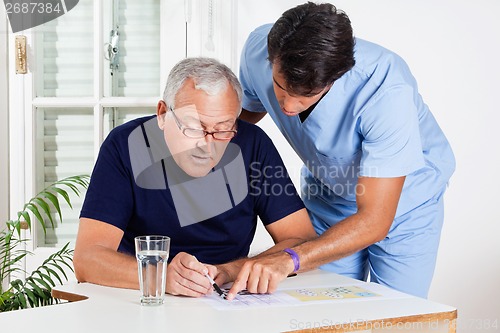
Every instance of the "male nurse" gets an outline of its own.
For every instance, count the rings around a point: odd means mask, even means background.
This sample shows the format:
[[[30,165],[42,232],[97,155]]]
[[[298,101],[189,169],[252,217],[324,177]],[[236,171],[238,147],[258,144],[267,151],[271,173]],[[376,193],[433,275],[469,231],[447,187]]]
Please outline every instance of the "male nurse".
[[[354,37],[349,17],[331,4],[317,4],[309,2],[288,10],[273,24],[261,26],[250,34],[241,55],[240,80],[244,91],[242,119],[255,123],[268,113],[284,136],[304,163],[301,174],[301,194],[319,238],[266,257],[246,262],[229,294],[230,299],[241,289],[257,292],[262,284],[274,286],[292,272],[319,268],[363,280],[367,279],[422,298],[427,296],[434,270],[443,220],[443,195],[455,167],[455,159],[449,143],[418,91],[417,84],[406,63],[396,54],[376,44]]]

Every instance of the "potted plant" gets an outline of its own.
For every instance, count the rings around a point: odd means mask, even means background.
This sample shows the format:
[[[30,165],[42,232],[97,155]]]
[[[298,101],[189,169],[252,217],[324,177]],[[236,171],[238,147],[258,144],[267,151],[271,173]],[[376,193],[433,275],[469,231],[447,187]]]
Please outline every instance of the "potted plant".
[[[79,175],[70,177],[57,181],[44,189],[25,204],[22,210],[17,213],[17,219],[7,221],[5,229],[0,232],[0,312],[47,305],[60,302],[51,296],[51,291],[57,282],[61,284],[68,278],[64,269],[67,268],[73,272],[72,261],[73,250],[69,248],[69,242],[63,248],[49,256],[43,263],[24,280],[14,279],[3,289],[3,282],[13,273],[24,272],[19,265],[24,257],[31,253],[19,246],[28,240],[21,238],[21,231],[24,224],[30,230],[33,219],[41,224],[45,234],[49,221],[53,228],[56,213],[62,223],[62,215],[59,200],[61,196],[72,209],[70,193],[80,196],[82,188],[87,189],[89,182],[89,175]]]

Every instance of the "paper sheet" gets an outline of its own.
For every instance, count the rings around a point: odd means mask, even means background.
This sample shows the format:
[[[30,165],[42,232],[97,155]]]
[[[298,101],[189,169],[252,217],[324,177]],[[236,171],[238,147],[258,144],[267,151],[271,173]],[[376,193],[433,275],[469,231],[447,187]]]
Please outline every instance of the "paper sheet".
[[[215,293],[205,298],[205,301],[215,308],[221,310],[226,310],[259,306],[281,306],[298,305],[306,303],[341,302],[366,300],[376,298],[383,299],[405,297],[405,295],[396,291],[381,287],[375,284],[368,284],[364,283],[359,285],[325,286],[320,287],[316,286],[296,289],[283,289],[271,294],[251,294],[245,291],[237,295],[233,301],[228,301],[219,297]]]

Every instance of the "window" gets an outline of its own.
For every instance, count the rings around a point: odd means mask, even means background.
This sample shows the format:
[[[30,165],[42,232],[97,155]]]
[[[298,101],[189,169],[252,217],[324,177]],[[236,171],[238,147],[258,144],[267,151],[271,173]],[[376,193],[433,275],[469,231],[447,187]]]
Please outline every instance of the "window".
[[[102,141],[113,128],[133,118],[154,114],[171,67],[184,57],[201,55],[215,57],[234,68],[236,58],[231,46],[233,35],[226,20],[231,20],[232,1],[198,0],[109,0],[80,0],[77,6],[59,18],[23,32],[28,42],[28,74],[16,75],[9,69],[11,90],[9,94],[10,133],[10,197],[16,198],[11,204],[11,215],[15,214],[21,205],[48,184],[68,176],[84,173],[90,174]],[[63,208],[64,222],[48,229],[46,235],[35,223],[31,235],[31,250],[43,255],[75,239],[82,198],[73,200],[75,209]],[[15,36],[11,32],[8,43],[13,42]],[[13,63],[13,56],[9,50],[9,63]]]

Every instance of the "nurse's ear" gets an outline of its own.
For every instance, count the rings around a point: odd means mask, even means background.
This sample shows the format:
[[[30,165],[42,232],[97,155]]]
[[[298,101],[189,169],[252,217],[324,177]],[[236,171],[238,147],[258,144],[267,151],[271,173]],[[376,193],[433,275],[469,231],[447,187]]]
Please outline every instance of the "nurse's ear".
[[[162,100],[160,100],[157,105],[157,112],[156,110],[158,125],[161,130],[163,130],[165,125],[165,117],[167,112],[167,108],[166,103]]]

